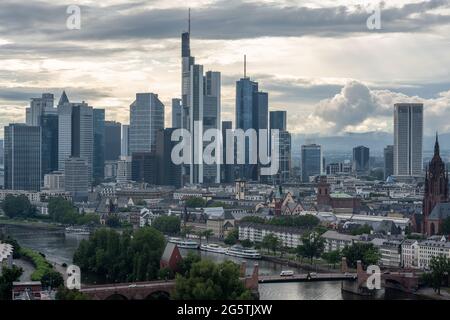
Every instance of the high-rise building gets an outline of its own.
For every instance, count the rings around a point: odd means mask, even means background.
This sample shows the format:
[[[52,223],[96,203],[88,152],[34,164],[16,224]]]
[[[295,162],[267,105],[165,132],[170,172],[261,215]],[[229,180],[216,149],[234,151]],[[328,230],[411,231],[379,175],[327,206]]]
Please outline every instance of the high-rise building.
[[[121,150],[121,156],[125,156],[125,157],[129,156],[129,125],[122,125],[122,131]]]
[[[257,155],[260,142],[258,132],[262,129],[268,129],[268,94],[264,92],[259,91],[257,82],[252,81],[246,75],[236,82],[236,129],[241,129],[245,131],[252,129],[256,130],[258,142],[256,143],[251,143],[247,138],[245,142],[245,164],[239,166],[239,178],[256,181],[259,179],[259,165],[250,163],[251,158],[250,156],[256,150]],[[269,140],[268,138],[266,142],[268,144]]]
[[[132,154],[132,180],[138,182],[144,182],[153,185],[157,185],[159,176],[158,171],[158,158],[155,152],[137,152]]]
[[[384,179],[386,180],[388,177],[393,175],[394,171],[394,147],[393,145],[389,145],[384,148]]]
[[[64,174],[64,183],[65,191],[71,193],[72,197],[74,201],[84,201],[87,199],[88,195],[91,178],[89,171],[89,164],[85,158],[75,157],[70,157],[66,159],[64,167],[65,167]]]
[[[270,129],[272,135],[272,130],[279,130],[278,146],[279,146],[278,154],[279,160],[279,169],[277,174],[272,177],[272,182],[276,184],[280,184],[284,183],[288,181],[290,177],[291,167],[291,136],[287,129],[287,111],[270,111]],[[271,146],[271,141],[269,141],[269,145]]]
[[[121,156],[119,161],[118,159],[117,164],[116,182],[119,183],[125,183],[132,180],[132,157],[128,156]]]
[[[94,143],[93,150],[93,177],[95,185],[99,184],[104,178],[105,155],[106,149],[106,138],[107,136],[105,124],[105,109],[93,109],[93,133],[94,137],[93,142]]]
[[[45,93],[39,98],[32,98],[30,102],[30,107],[26,109],[26,124],[30,126],[41,126],[41,116],[44,114],[56,114],[57,110],[54,106],[54,95],[49,93]]]
[[[175,128],[182,128],[182,114],[183,110],[182,99],[174,98],[176,99],[172,99],[172,127]]]
[[[205,75],[203,72],[203,66],[195,63],[195,58],[191,56],[190,45],[190,19],[188,32],[182,33],[182,97],[181,102],[182,106],[181,119],[181,124],[183,128],[188,130],[193,136],[196,130],[202,137],[202,132],[212,128],[220,130],[221,120],[220,116],[221,110],[221,77],[219,72],[208,71]],[[209,144],[203,142],[199,143],[192,138],[191,145],[191,156],[190,163],[182,167],[183,183],[198,184],[220,182],[220,159],[214,164],[209,165],[203,164],[203,153],[204,147]],[[173,121],[173,127],[177,128],[179,123]],[[172,110],[179,110],[177,106]]]
[[[353,163],[352,161],[353,171],[357,174],[365,174],[369,173],[370,167],[370,149],[364,146],[359,146],[354,148],[353,149]]]
[[[121,154],[121,123],[114,121],[106,121],[105,124],[105,161],[113,161],[119,159]]]
[[[402,103],[394,105],[394,176],[421,176],[423,167],[422,142],[423,144],[423,104],[417,103]]]
[[[302,145],[301,150],[302,178],[302,182],[309,182],[311,176],[317,176],[321,175],[323,171],[322,166],[323,165],[322,158],[322,153],[321,146],[316,144],[311,144],[307,145]]]
[[[40,126],[42,135],[41,144],[41,165],[42,185],[44,175],[58,169],[58,117],[57,108],[54,108],[54,95],[49,93],[45,93],[39,98],[32,98],[30,102],[30,107],[26,109],[26,124],[30,126]]]
[[[222,121],[222,140],[223,144],[222,151],[222,156],[224,160],[223,164],[221,166],[221,182],[224,183],[231,183],[235,181],[234,172],[234,164],[228,164],[226,163],[227,155],[227,136],[226,134],[227,130],[232,130],[232,121]]]
[[[271,111],[270,114],[270,126],[271,130],[276,129],[277,129],[281,131],[286,131],[287,129],[287,112],[285,111]]]
[[[156,135],[159,130],[164,129],[164,104],[159,100],[158,95],[151,93],[138,93],[136,96],[136,100],[131,104],[130,109],[129,145],[129,153],[132,154],[138,152],[150,152],[155,151],[156,145]]]
[[[41,154],[42,158],[41,163],[42,168],[41,171],[42,177],[44,175],[58,170],[58,113],[45,113],[41,115],[40,120],[41,132],[42,136],[41,143]]]
[[[173,132],[177,128],[166,128],[166,129],[158,131],[157,136],[156,154],[158,159],[158,179],[157,184],[164,185],[174,186],[179,189],[182,185],[181,165],[175,165],[171,158],[171,154],[173,147],[178,143],[171,140],[171,136]]]
[[[24,124],[10,124],[4,128],[4,155],[5,185],[5,189],[33,191],[40,191],[42,178],[41,171],[41,128],[38,126],[28,126]]]
[[[69,103],[65,92],[64,92],[58,105],[58,166],[60,171],[64,171],[66,160],[71,157],[78,158],[83,158],[87,162],[89,178],[92,178],[94,157],[94,109],[84,102],[80,103]],[[97,112],[95,117],[98,117],[101,112]]]

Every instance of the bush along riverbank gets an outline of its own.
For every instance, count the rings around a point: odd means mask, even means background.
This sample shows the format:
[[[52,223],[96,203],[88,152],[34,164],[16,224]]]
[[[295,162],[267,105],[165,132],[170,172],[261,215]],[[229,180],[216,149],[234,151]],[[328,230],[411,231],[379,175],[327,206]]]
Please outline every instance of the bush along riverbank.
[[[28,248],[20,248],[20,254],[21,258],[30,262],[35,267],[35,271],[31,275],[31,281],[40,281],[44,288],[50,287],[55,288],[60,286],[64,284],[63,276],[58,272],[54,270],[50,262],[48,262],[42,254]]]

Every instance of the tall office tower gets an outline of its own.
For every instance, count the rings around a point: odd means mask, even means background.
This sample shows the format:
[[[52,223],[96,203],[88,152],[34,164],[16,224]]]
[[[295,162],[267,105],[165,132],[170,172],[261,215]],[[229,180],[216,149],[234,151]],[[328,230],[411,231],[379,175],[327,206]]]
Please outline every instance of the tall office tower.
[[[125,183],[132,180],[132,157],[126,156],[121,156],[119,161],[118,159],[117,164],[117,169],[116,182],[119,183]]]
[[[270,129],[277,129],[281,131],[286,131],[287,129],[287,112],[285,111],[271,111],[270,114]]]
[[[234,172],[234,164],[228,164],[226,163],[227,153],[227,138],[226,134],[227,130],[232,130],[232,121],[223,121],[222,124],[222,140],[223,144],[222,153],[223,163],[221,166],[221,182],[224,183],[232,183],[235,181]]]
[[[301,148],[302,182],[310,182],[310,177],[315,176],[321,175],[323,171],[322,166],[323,165],[322,158],[322,151],[320,145],[312,144],[307,145],[302,145]]]
[[[4,163],[4,140],[0,140],[0,165],[3,165]]]
[[[357,173],[358,174],[365,174],[369,173],[370,167],[370,152],[369,148],[368,148],[364,146],[359,146],[354,148],[353,149],[353,160],[352,164],[353,168],[353,172]]]
[[[188,130],[193,134],[195,130],[200,133],[208,129],[212,128],[220,130],[221,94],[221,80],[220,73],[210,71],[203,75],[203,66],[195,63],[195,58],[191,56],[190,45],[190,13],[189,15],[189,25],[188,32],[182,33],[182,72],[181,127]],[[183,183],[192,183],[190,184],[220,182],[220,163],[212,165],[205,165],[202,158],[203,148],[209,143],[198,142],[192,139],[191,148],[191,156],[190,163],[183,166],[182,171]],[[173,102],[173,127],[177,128],[179,124],[178,115],[174,110],[179,110],[179,106],[177,102]]]
[[[5,159],[5,189],[33,191],[40,191],[41,185],[41,128],[37,126],[28,126],[24,124],[10,124],[4,128],[4,135],[5,147],[4,145]]]
[[[26,109],[26,124],[30,126],[40,126],[41,128],[42,139],[41,152],[42,159],[41,160],[41,174],[43,179],[44,175],[58,169],[58,119],[57,108],[54,108],[54,95],[49,93],[45,93],[39,98],[32,98],[30,102],[30,107]],[[44,183],[42,179],[41,184]]]
[[[386,180],[389,176],[393,175],[394,169],[393,171],[394,165],[394,147],[393,145],[389,145],[384,148],[384,179]]]
[[[136,96],[136,100],[131,104],[130,109],[129,147],[129,153],[131,154],[138,152],[150,152],[155,151],[156,145],[156,135],[159,130],[164,129],[164,106],[156,94],[150,93],[138,93]]]
[[[42,137],[41,144],[41,154],[42,158],[41,163],[42,168],[41,170],[42,178],[44,175],[58,170],[58,113],[43,113],[40,118],[40,124]]]
[[[272,182],[276,184],[280,184],[284,183],[288,181],[290,177],[291,167],[291,134],[287,130],[287,111],[270,111],[270,130],[279,130],[279,141],[278,139],[279,151],[278,153],[279,157],[279,170],[277,174],[272,177]],[[271,141],[269,141],[269,145],[271,145]]]
[[[203,79],[204,83],[203,88],[204,88],[203,107],[203,130],[216,129],[220,130],[221,126],[221,76],[220,72],[207,71]],[[221,159],[215,164],[208,165],[204,163],[203,168],[203,180],[200,176],[198,180],[204,183],[220,183],[220,175]],[[203,147],[205,147],[211,142],[204,142]],[[219,145],[220,149],[223,146]]]
[[[236,129],[241,129],[245,131],[249,129],[254,129],[258,133],[260,129],[268,129],[268,93],[258,91],[258,83],[250,80],[244,73],[244,78],[242,78],[236,82]],[[257,181],[259,177],[259,164],[250,164],[250,155],[255,149],[258,154],[259,141],[255,144],[250,144],[247,138],[246,140],[245,147],[245,164],[240,166],[239,174],[240,178]],[[265,141],[268,145],[269,140]]]
[[[87,161],[89,177],[92,177],[93,169],[94,129],[94,115],[93,108],[84,102],[80,103],[61,102],[58,106],[58,149],[59,157],[58,155],[59,170],[63,171],[65,166],[66,161],[69,157],[82,158]]]
[[[423,161],[422,154],[423,132],[423,104],[413,103],[394,104],[394,176],[422,176]]]
[[[122,131],[121,150],[121,156],[125,156],[125,157],[129,156],[129,125],[122,125]]]
[[[121,153],[121,123],[113,121],[105,121],[105,161],[115,160],[119,160]]]
[[[89,164],[85,158],[74,157],[70,157],[65,160],[64,181],[65,191],[71,193],[73,200],[77,202],[84,201],[87,199],[89,190],[90,182]]]
[[[144,182],[155,186],[158,182],[158,160],[156,152],[136,152],[132,154],[132,180],[136,182]]]
[[[172,99],[172,127],[175,128],[182,128],[182,113],[183,111],[182,100],[177,98],[176,99]]]
[[[93,143],[93,177],[94,185],[101,183],[104,178],[105,155],[106,149],[106,140],[105,115],[105,109],[93,109],[93,136],[94,134]]]
[[[30,126],[41,126],[41,116],[44,114],[56,114],[57,110],[54,106],[54,95],[49,93],[44,93],[41,98],[32,98],[30,102],[30,107],[26,109],[26,124]]]
[[[157,184],[162,185],[166,185],[173,186],[179,189],[182,185],[181,165],[175,165],[171,158],[171,154],[173,147],[178,143],[171,140],[171,136],[173,132],[177,128],[166,128],[166,129],[158,131],[157,136],[156,155],[158,159],[158,179]]]

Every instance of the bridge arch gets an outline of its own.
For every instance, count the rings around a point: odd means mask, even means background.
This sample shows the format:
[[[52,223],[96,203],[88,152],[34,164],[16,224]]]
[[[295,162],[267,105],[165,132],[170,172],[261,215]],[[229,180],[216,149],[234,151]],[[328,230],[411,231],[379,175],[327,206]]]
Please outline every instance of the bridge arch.
[[[114,293],[110,295],[105,298],[105,300],[130,300],[127,297],[119,293]]]
[[[155,291],[149,294],[145,297],[145,300],[170,300],[171,297],[169,292],[161,290],[157,290],[159,291]]]

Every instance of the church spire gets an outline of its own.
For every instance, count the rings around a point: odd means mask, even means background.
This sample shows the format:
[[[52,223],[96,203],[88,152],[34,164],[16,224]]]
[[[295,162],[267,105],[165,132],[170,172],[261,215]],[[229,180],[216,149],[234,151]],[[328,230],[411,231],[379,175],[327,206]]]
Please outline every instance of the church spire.
[[[434,152],[435,155],[439,155],[440,154],[440,150],[438,138],[438,134],[436,131],[436,139],[435,143]]]

